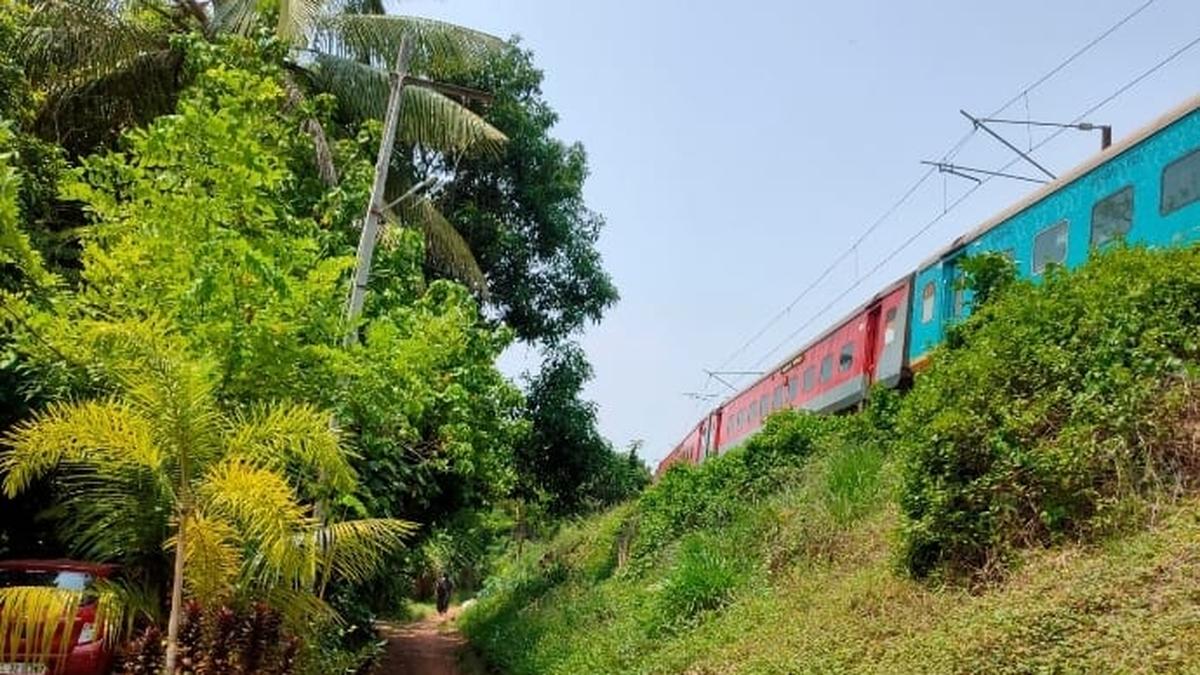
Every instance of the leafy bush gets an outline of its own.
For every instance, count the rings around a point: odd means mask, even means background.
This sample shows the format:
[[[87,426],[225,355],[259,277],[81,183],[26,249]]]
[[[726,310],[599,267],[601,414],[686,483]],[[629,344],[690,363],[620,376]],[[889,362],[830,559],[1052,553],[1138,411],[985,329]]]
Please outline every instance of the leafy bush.
[[[1168,437],[1187,398],[1186,388],[1200,350],[1200,250],[1192,248],[1158,252],[1133,248],[1109,250],[1072,274],[1053,269],[1043,283],[1011,282],[956,330],[956,340],[935,352],[929,372],[920,375],[899,416],[898,435],[906,449],[901,504],[904,514],[902,562],[909,571],[921,576],[937,569],[975,573],[995,569],[1014,546],[1047,542],[1110,525],[1121,498],[1187,475],[1177,470],[1196,461]]]
[[[771,416],[762,430],[744,445],[698,466],[676,465],[642,495],[638,502],[638,535],[634,550],[635,557],[642,558],[687,532],[728,522],[737,511],[756,499],[773,492],[827,440],[835,427],[832,419],[793,411],[784,411]]]
[[[297,637],[284,633],[279,614],[260,602],[242,611],[223,606],[206,609],[193,600],[185,607],[180,632],[181,672],[210,675],[234,673],[249,675],[285,675],[297,672],[301,644]],[[162,632],[152,624],[126,646],[121,672],[127,675],[162,673],[165,657]]]

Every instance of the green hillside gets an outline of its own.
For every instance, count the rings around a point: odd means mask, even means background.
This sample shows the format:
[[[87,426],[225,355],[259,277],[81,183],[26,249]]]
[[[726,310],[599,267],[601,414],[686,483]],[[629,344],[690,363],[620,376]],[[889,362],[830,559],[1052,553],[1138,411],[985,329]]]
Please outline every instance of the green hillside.
[[[570,673],[1189,671],[1200,663],[1200,501],[1194,492],[1200,432],[1193,386],[1200,347],[1200,252],[1119,249],[1070,274],[1056,273],[1039,285],[1012,281],[998,260],[979,260],[971,270],[977,296],[987,297],[902,399],[881,391],[863,413],[831,419],[781,412],[748,444],[701,466],[674,469],[636,501],[562,529],[555,537],[507,558],[462,624],[475,645],[501,672]]]

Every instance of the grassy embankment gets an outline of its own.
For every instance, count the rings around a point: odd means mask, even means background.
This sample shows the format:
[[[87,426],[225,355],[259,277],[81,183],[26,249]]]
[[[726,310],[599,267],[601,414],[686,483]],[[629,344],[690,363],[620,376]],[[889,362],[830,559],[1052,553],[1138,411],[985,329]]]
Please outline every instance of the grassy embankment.
[[[883,395],[865,414],[833,419],[782,413],[747,445],[701,467],[674,470],[637,501],[564,528],[555,538],[506,560],[462,625],[477,647],[504,673],[549,673],[1186,671],[1200,663],[1200,501],[1195,490],[1198,434],[1192,385],[1200,351],[1200,254],[1193,250],[1163,253],[1129,250],[1107,255],[1075,274],[1058,276],[1041,285],[1002,283],[902,402]]]

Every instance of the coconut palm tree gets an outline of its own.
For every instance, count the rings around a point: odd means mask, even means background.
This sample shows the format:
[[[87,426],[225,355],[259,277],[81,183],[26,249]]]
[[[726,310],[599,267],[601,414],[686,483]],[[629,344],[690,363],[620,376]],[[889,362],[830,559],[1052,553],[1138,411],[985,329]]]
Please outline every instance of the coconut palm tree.
[[[196,33],[213,40],[228,35],[254,35],[267,30],[288,47],[286,64],[292,76],[296,100],[306,94],[328,93],[336,96],[338,119],[351,125],[383,117],[388,92],[388,74],[403,40],[411,47],[402,111],[388,200],[403,193],[412,183],[411,157],[426,150],[452,159],[467,152],[494,151],[507,139],[460,100],[473,94],[461,88],[444,87],[422,78],[434,63],[475,59],[501,45],[496,37],[456,25],[418,17],[386,15],[377,0],[36,0],[25,23],[29,26],[21,42],[27,76],[46,94],[35,124],[37,130],[75,152],[85,152],[113,138],[121,130],[169,112],[183,83],[183,54],[173,36]],[[420,197],[390,220],[423,228],[435,268],[443,269],[481,293],[486,291],[483,276],[466,242],[426,197]],[[304,128],[312,136],[320,174],[330,184],[338,179],[323,128],[313,119]]]
[[[356,481],[329,414],[304,404],[282,404],[229,413],[216,402],[211,364],[185,357],[181,344],[155,323],[99,324],[87,333],[115,357],[104,368],[118,383],[111,397],[53,405],[9,432],[0,462],[4,492],[11,498],[48,475],[56,482],[64,540],[89,559],[120,561],[134,568],[151,564],[163,549],[173,551],[166,672],[173,672],[184,593],[211,602],[237,598],[261,598],[283,611],[297,626],[316,613],[331,613],[316,593],[331,577],[357,581],[370,577],[413,527],[409,522],[389,519],[366,519],[327,524],[315,520],[308,502],[352,491]]]

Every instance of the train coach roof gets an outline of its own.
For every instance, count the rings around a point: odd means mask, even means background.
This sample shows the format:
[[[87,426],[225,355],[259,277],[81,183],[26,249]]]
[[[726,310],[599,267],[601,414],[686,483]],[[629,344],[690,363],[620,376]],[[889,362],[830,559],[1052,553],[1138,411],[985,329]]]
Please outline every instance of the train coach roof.
[[[973,229],[956,238],[952,243],[937,250],[935,254],[924,260],[916,267],[917,271],[923,270],[985,234],[996,227],[1107,162],[1115,158],[1171,124],[1200,108],[1200,94],[1191,98],[1107,148],[1102,150],[1064,174],[1044,185]]]
[[[888,295],[909,281],[910,272],[892,282],[879,291],[873,294],[865,301],[850,311],[845,313],[817,336],[805,341],[802,346],[789,352],[787,357],[779,361],[752,382],[725,399],[717,406],[705,412],[701,422],[716,411],[723,408],[776,373],[795,358],[823,340],[879,299]],[[687,442],[692,434],[698,432],[700,421],[690,426],[682,439],[660,463],[668,459],[679,450],[681,445]]]
[[[909,281],[910,272],[885,286],[866,300],[851,310],[842,314],[839,319],[832,323],[827,328],[817,335],[805,341],[801,347],[791,350],[786,357],[775,363],[771,368],[764,370],[762,375],[736,393],[724,399],[721,404],[714,409],[722,408],[748,391],[773,376],[796,358],[830,336],[854,317],[866,310],[871,304],[892,293]]]

